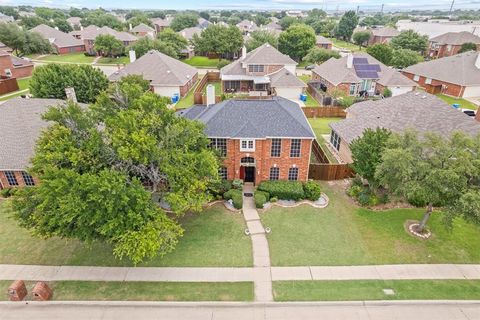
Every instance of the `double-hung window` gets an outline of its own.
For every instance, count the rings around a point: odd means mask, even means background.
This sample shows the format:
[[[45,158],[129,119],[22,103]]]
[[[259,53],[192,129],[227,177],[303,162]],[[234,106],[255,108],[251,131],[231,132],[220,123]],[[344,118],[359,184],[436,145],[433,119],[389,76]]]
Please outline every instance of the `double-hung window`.
[[[255,140],[249,139],[244,139],[240,140],[240,151],[243,152],[251,152],[255,151]]]
[[[225,157],[227,153],[227,146],[226,139],[224,138],[210,138],[210,148],[218,150],[218,151],[222,157]]]
[[[330,141],[333,147],[338,151],[340,147],[341,139],[338,134],[334,131],[333,130],[330,137]]]
[[[272,180],[279,180],[279,170],[281,170],[277,167],[271,167],[270,170],[270,174],[269,179]]]
[[[7,179],[8,184],[11,186],[18,186],[18,182],[16,178],[15,173],[12,171],[5,171],[5,175]]]
[[[281,151],[281,139],[277,138],[273,138],[275,139],[272,139],[271,150],[271,157],[280,157]]]
[[[21,172],[22,176],[22,177],[26,186],[34,186],[35,184],[35,183],[32,176],[26,172],[24,171]]]
[[[261,73],[264,72],[264,65],[249,65],[248,68],[249,68],[249,72],[257,73]]]
[[[290,157],[296,158],[300,157],[301,145],[301,139],[293,139],[291,140]]]
[[[288,180],[293,181],[299,180],[298,179],[298,168],[296,167],[291,167],[293,168],[289,168],[288,176]]]

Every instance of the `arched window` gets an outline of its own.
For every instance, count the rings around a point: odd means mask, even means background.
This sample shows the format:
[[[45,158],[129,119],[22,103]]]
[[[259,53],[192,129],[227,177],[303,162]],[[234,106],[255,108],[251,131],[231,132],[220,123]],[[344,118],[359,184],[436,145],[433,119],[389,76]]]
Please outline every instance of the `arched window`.
[[[248,166],[254,166],[255,164],[255,159],[252,157],[245,157],[241,158],[241,162],[240,160],[241,165]]]

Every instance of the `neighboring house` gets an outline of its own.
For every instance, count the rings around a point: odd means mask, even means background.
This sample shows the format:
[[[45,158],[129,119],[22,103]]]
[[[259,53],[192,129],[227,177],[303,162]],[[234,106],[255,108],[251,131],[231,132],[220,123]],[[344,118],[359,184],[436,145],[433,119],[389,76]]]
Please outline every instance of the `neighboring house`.
[[[51,27],[44,24],[41,24],[31,29],[32,32],[36,32],[40,34],[44,39],[48,40],[55,50],[57,54],[64,54],[78,52],[85,52],[85,45],[81,40],[77,39],[71,35],[63,32]]]
[[[252,96],[257,96],[278,95],[293,100],[298,100],[306,85],[304,82],[297,78],[295,72],[297,63],[288,56],[281,53],[270,44],[266,43],[247,54],[244,47],[241,58],[224,67],[220,71],[220,77],[222,81],[222,88],[224,92],[244,92],[248,93]]]
[[[81,19],[83,18],[77,17],[69,17],[67,20],[67,21],[73,29],[79,29],[81,26]]]
[[[274,21],[271,21],[271,22],[262,27],[263,29],[270,30],[282,31],[282,27],[281,26],[278,22]]]
[[[184,97],[196,82],[198,78],[198,70],[178,60],[168,56],[155,50],[152,50],[147,53],[133,62],[127,65],[123,68],[113,73],[109,78],[112,81],[119,81],[123,76],[130,75],[141,75],[145,79],[149,81],[152,91],[159,95],[172,98],[175,94]]]
[[[185,38],[189,43],[192,39],[194,34],[200,35],[203,29],[202,29],[198,27],[193,27],[189,28],[186,28],[178,32],[181,36]],[[195,51],[193,46],[191,45],[187,45],[187,47],[181,51],[182,56],[187,59],[192,57],[195,56]]]
[[[413,30],[418,33],[422,35],[426,35],[431,38],[444,34],[448,32],[459,32],[466,31],[474,34],[480,36],[480,21],[449,21],[437,22],[430,20],[427,22],[413,22],[409,20],[399,20],[396,24],[397,29],[400,31],[409,30]]]
[[[24,59],[15,56],[5,51],[0,51],[0,75],[5,77],[12,78],[22,78],[31,76],[33,71],[34,67],[33,63]]]
[[[147,36],[151,38],[155,38],[156,37],[156,33],[155,29],[143,23],[140,23],[140,24],[134,27],[130,30],[131,33],[138,37],[142,37]]]
[[[168,16],[164,18],[166,19],[158,18],[154,18],[150,19],[150,20],[154,26],[157,33],[161,32],[162,31],[166,28],[169,28],[172,21],[173,21],[173,17],[169,16]]]
[[[241,30],[243,34],[248,34],[258,29],[258,27],[255,22],[248,20],[244,20],[235,25]]]
[[[340,58],[331,58],[320,65],[317,65],[312,71],[312,80],[317,88],[330,92],[333,90],[342,90],[346,95],[355,96],[367,92],[369,96],[383,94],[384,88],[389,88],[394,96],[407,92],[415,90],[416,83],[404,76],[399,72],[392,68],[386,66],[371,56],[366,53],[357,52]]]
[[[449,32],[430,39],[428,51],[429,51],[429,57],[436,58],[440,58],[457,54],[461,48],[464,43],[474,43],[477,47],[477,51],[480,50],[480,37],[464,30],[463,32]]]
[[[375,28],[370,30],[371,34],[371,36],[368,42],[368,45],[371,45],[379,43],[382,44],[389,43],[393,37],[397,37],[400,33],[397,29],[390,27],[382,27],[380,28]]]
[[[79,32],[71,32],[82,40],[85,46],[85,50],[90,54],[95,54],[94,45],[95,40],[97,36],[102,35],[111,35],[122,42],[125,47],[127,47],[137,41],[137,37],[127,32],[117,31],[109,27],[105,26],[100,28],[94,25],[90,25]]]
[[[198,21],[197,27],[201,29],[205,29],[206,28],[213,23],[211,23],[211,22],[205,19],[200,17],[197,21]]]
[[[14,18],[11,16],[6,15],[2,13],[0,13],[0,23],[7,23],[14,22]]]
[[[328,49],[332,49],[332,47],[333,43],[328,39],[320,35],[317,35],[316,38],[316,46],[320,48]]]
[[[230,180],[237,179],[242,179],[246,182],[253,182],[257,184],[265,180],[292,180],[307,181],[308,175],[312,142],[315,136],[304,114],[298,104],[280,97],[264,100],[232,99],[213,105],[195,105],[190,108],[176,112],[181,116],[204,123],[206,135],[210,138],[212,148],[217,149],[224,158],[222,166],[219,171],[221,178]]]
[[[38,183],[37,179],[24,172],[30,166],[30,161],[33,155],[36,142],[43,130],[48,127],[48,123],[42,119],[41,115],[48,110],[50,106],[54,105],[63,104],[64,100],[49,99],[27,98],[16,97],[9,100],[0,105],[0,189],[10,187],[32,186]]]
[[[363,135],[364,130],[368,129],[384,128],[398,134],[408,129],[413,129],[422,134],[431,132],[447,137],[457,130],[474,135],[480,133],[480,123],[436,97],[427,93],[411,92],[394,97],[375,101],[371,100],[357,103],[346,109],[347,119],[328,124],[332,130],[330,138],[331,147],[342,162],[351,163],[352,159],[350,144],[356,139]]]
[[[420,63],[406,68],[402,71],[404,75],[416,82],[428,92],[434,94],[441,93],[446,94],[451,96],[468,98],[480,96],[480,53],[471,51],[464,53]]]

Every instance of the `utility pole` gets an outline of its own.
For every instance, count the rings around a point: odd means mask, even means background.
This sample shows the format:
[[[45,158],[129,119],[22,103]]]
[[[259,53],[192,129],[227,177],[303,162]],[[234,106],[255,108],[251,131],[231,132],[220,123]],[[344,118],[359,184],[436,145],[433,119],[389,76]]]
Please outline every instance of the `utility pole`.
[[[358,16],[359,12],[359,6],[360,8],[359,4],[357,7],[356,13]]]
[[[450,7],[449,18],[451,18],[452,14],[453,7],[455,2],[455,0],[452,0],[451,6]]]
[[[381,14],[383,15],[384,8],[384,4],[382,4],[381,7]]]

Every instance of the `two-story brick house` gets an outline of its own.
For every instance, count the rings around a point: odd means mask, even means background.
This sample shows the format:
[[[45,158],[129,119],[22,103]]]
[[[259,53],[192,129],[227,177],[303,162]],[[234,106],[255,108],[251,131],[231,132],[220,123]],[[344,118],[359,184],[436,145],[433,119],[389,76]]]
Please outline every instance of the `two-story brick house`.
[[[242,51],[242,55],[239,59],[224,67],[220,71],[220,76],[222,83],[222,90],[225,92],[245,92],[252,96],[262,96],[275,95],[294,100],[298,100],[306,87],[305,83],[296,77],[295,71],[297,63],[287,55],[282,54],[274,47],[267,43],[247,53],[245,47]]]
[[[428,55],[432,58],[440,58],[444,57],[451,56],[458,54],[461,48],[464,43],[472,43],[476,45],[478,50],[480,50],[480,37],[470,32],[463,31],[461,32],[448,32],[437,36],[430,39],[429,42]]]
[[[32,74],[34,67],[33,63],[27,60],[14,56],[7,52],[0,50],[0,75],[5,77],[20,78],[28,77]]]
[[[206,135],[210,138],[212,148],[217,149],[224,158],[220,173],[221,177],[228,180],[241,179],[247,182],[259,183],[265,180],[292,180],[307,181],[312,142],[315,136],[302,110],[295,102],[279,97],[265,100],[233,99],[209,106],[201,105],[196,105],[184,110],[178,111],[177,114],[192,120],[197,120],[205,124]]]
[[[106,26],[100,27],[94,25],[90,25],[82,30],[78,30],[70,32],[70,35],[74,37],[83,41],[84,45],[85,51],[92,55],[96,53],[94,49],[95,40],[97,36],[102,35],[111,35],[122,42],[125,47],[127,47],[131,45],[139,39],[137,37],[127,32],[118,31]]]
[[[82,41],[69,34],[63,32],[44,24],[41,24],[31,29],[30,31],[39,33],[44,39],[48,40],[54,50],[56,54],[65,54],[85,51],[85,46]]]

